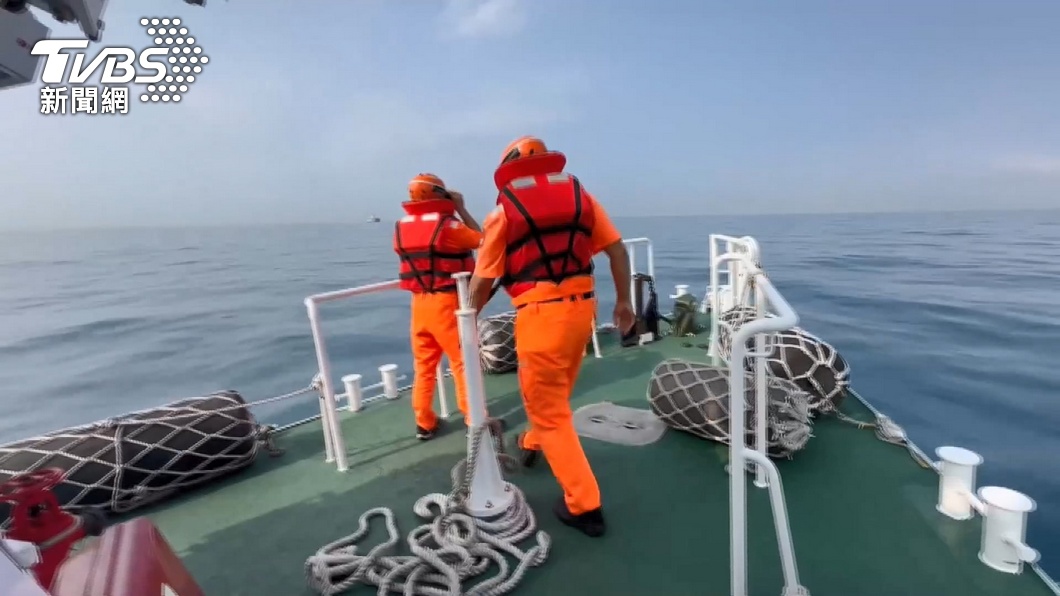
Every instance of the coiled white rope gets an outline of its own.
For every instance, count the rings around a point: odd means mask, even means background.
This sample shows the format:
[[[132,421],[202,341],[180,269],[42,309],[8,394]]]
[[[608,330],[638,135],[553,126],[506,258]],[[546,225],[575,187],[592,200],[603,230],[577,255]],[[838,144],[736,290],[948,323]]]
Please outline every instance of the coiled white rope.
[[[453,490],[450,494],[432,493],[420,498],[414,505],[415,514],[430,521],[412,530],[407,540],[412,555],[385,554],[396,546],[400,536],[392,509],[385,507],[374,508],[360,515],[357,529],[353,534],[324,546],[306,560],[305,570],[309,586],[323,596],[339,594],[358,584],[376,585],[380,596],[394,592],[408,596],[494,596],[508,593],[518,585],[529,567],[541,565],[548,557],[551,539],[546,532],[536,531],[536,543],[524,552],[517,544],[535,534],[536,519],[522,492],[512,484],[513,502],[502,515],[494,519],[475,518],[467,514],[466,504],[479,447],[484,435],[502,436],[498,420],[492,420],[473,430],[470,454],[452,469]],[[383,517],[389,537],[363,555],[358,553],[358,543],[368,535],[372,517]],[[498,441],[498,457],[505,472],[516,468],[515,459],[504,453],[502,441]],[[497,574],[465,589],[464,582],[483,574],[494,562],[499,569]],[[505,555],[515,558],[518,562],[512,570]]]

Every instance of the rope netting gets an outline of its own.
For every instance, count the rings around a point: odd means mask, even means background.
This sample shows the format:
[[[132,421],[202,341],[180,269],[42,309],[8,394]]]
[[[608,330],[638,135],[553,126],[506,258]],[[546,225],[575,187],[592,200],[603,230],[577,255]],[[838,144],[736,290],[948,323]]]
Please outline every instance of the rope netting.
[[[475,518],[467,513],[466,503],[483,436],[500,437],[502,432],[498,419],[473,430],[469,456],[456,464],[451,473],[453,489],[449,494],[431,493],[417,500],[413,509],[416,515],[428,521],[414,529],[408,536],[409,555],[393,554],[401,537],[392,511],[386,507],[373,508],[360,515],[357,530],[351,535],[326,545],[307,559],[305,569],[309,586],[323,596],[340,594],[362,583],[377,586],[379,595],[398,593],[407,596],[493,596],[508,593],[516,587],[530,567],[542,565],[548,557],[551,539],[547,533],[536,530],[536,519],[521,490],[510,484],[514,501],[502,515],[492,519]],[[369,535],[371,519],[382,517],[389,536],[382,542],[361,555],[357,544]],[[514,458],[504,452],[503,440],[494,441],[502,469],[509,472],[517,468]],[[483,575],[494,565],[498,572],[467,588],[463,583]],[[524,551],[518,544],[533,536],[536,542]],[[517,561],[513,570],[509,563],[509,557]]]
[[[53,490],[62,506],[71,511],[90,509],[121,513],[161,500],[180,490],[230,474],[251,465],[261,445],[274,455],[281,453],[272,444],[272,427],[258,424],[243,397],[235,391],[223,391],[203,397],[192,398],[98,422],[62,430],[0,446],[0,484],[14,476],[44,468],[54,467],[64,470],[64,481]],[[264,403],[308,393],[309,388],[256,403]],[[0,519],[7,519],[7,505],[0,504]]]
[[[871,429],[881,441],[906,448],[917,463],[924,467],[932,467],[933,463],[910,442],[904,430],[890,418],[880,413],[867,402],[856,395],[850,387],[850,366],[831,344],[799,327],[784,331],[766,334],[766,350],[770,353],[765,357],[767,374],[772,377],[793,382],[810,396],[809,411],[834,415],[841,421],[863,429]],[[731,355],[731,341],[736,329],[757,317],[756,310],[746,304],[746,295],[742,305],[737,305],[718,316],[718,352],[727,362]],[[874,421],[865,421],[850,417],[839,409],[847,394],[852,395],[873,413]],[[743,362],[748,372],[753,370],[755,357],[749,354]],[[755,344],[750,341],[749,349],[754,352]]]
[[[653,370],[647,389],[647,396],[652,412],[669,427],[726,444],[730,443],[730,389],[728,368],[677,359],[666,359]],[[791,381],[767,376],[767,453],[773,457],[791,457],[793,453],[805,447],[811,436],[811,422],[809,412],[810,396]],[[752,373],[745,375],[745,439],[747,444],[755,446],[756,408],[755,383]]]
[[[480,319],[478,325],[480,340],[480,360],[483,370],[489,374],[501,374],[517,370],[517,360],[514,325],[515,321],[515,310]]]
[[[833,346],[798,326],[789,330],[765,334],[767,350],[771,353],[765,357],[767,373],[775,377],[791,381],[811,396],[810,405],[811,411],[835,412],[848,391],[850,383],[850,367]],[[731,352],[731,337],[740,326],[757,318],[756,309],[746,306],[737,306],[718,316],[718,341],[719,355],[728,362]],[[745,359],[744,365],[749,372],[754,366],[754,357],[749,355]],[[753,339],[749,344],[749,351],[756,349]]]

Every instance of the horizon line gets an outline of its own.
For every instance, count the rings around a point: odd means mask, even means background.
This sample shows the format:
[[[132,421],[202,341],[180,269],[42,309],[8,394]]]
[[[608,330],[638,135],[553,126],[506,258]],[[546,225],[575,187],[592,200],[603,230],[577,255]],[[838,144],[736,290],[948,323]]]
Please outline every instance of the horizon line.
[[[1060,211],[1060,207],[1005,208],[999,207],[983,207],[981,208],[954,209],[877,210],[861,211],[781,212],[754,213],[726,212],[698,213],[669,213],[633,214],[612,213],[611,217],[618,219],[659,219],[681,217],[721,217],[744,218],[781,217],[811,217],[849,215],[882,215],[968,213],[1023,213]],[[320,221],[288,222],[234,223],[140,224],[113,224],[45,227],[40,226],[5,227],[0,224],[0,232],[59,232],[163,229],[168,230],[191,229],[288,227],[302,227],[367,225],[381,222],[360,221],[321,222]]]

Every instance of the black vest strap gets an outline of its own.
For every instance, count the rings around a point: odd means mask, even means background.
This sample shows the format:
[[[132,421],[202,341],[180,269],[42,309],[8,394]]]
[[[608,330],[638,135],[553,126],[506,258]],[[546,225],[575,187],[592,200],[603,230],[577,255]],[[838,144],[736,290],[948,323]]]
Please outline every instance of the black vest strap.
[[[505,187],[502,192],[523,217],[528,228],[528,232],[508,245],[506,252],[509,256],[531,241],[535,242],[540,256],[524,265],[521,271],[507,272],[502,281],[504,285],[519,282],[550,281],[557,284],[571,276],[592,274],[593,268],[591,259],[584,264],[572,251],[578,233],[591,237],[591,230],[580,223],[584,206],[582,188],[577,178],[571,177],[575,204],[574,216],[571,222],[539,227],[523,204],[509,187]],[[564,233],[568,234],[567,249],[561,253],[550,253],[544,243],[544,237]],[[569,271],[570,261],[573,257],[577,268],[574,272]],[[554,260],[563,259],[558,271],[553,268]],[[545,268],[545,276],[534,272],[540,267]]]

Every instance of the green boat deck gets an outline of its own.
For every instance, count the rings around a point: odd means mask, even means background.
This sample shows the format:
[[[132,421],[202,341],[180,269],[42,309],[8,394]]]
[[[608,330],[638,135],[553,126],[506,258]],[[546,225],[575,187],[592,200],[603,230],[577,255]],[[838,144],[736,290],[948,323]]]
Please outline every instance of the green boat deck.
[[[423,522],[412,513],[413,503],[424,494],[451,490],[450,469],[464,454],[465,438],[459,423],[431,442],[415,441],[408,399],[374,403],[358,414],[340,413],[351,469],[344,474],[323,461],[323,439],[319,420],[296,427],[277,437],[286,454],[273,459],[263,454],[247,471],[147,511],[209,596],[313,595],[305,582],[304,561],[321,546],[356,531],[360,514],[378,505],[394,508],[402,535]],[[904,448],[880,441],[873,432],[827,417],[816,422],[811,443],[791,460],[779,460],[801,581],[816,596],[880,595],[1047,596],[1053,593],[1029,567],[1019,576],[998,573],[977,560],[981,521],[953,521],[936,512],[937,473],[918,464]],[[608,595],[729,595],[729,477],[724,468],[728,447],[669,429],[660,441],[644,447],[622,446],[585,438],[583,444],[600,483],[609,530],[605,538],[591,539],[557,522],[550,509],[560,490],[544,464],[509,477],[522,489],[553,544],[548,562],[530,569],[514,593],[525,595],[595,594]],[[606,340],[604,359],[587,358],[576,388],[573,407],[604,401],[646,408],[645,392],[651,368],[667,356],[704,361],[703,338],[669,339],[625,350]],[[777,596],[783,584],[767,491],[748,483],[748,563],[751,594]],[[524,424],[515,374],[486,377],[490,414],[505,417],[511,433]],[[869,422],[873,414],[851,396],[843,404],[844,413]],[[367,547],[385,537],[382,520],[376,520]],[[374,594],[376,588],[360,586],[347,593]]]

